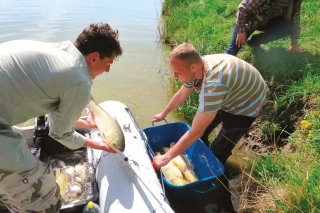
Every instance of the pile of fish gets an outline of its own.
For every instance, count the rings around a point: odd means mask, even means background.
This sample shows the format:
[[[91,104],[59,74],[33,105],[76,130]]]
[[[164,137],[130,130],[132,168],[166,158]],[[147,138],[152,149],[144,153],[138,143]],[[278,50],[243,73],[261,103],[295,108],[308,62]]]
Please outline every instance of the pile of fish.
[[[170,161],[167,165],[161,167],[161,170],[164,175],[169,182],[175,185],[181,186],[198,180],[198,178],[196,175],[192,165],[191,165],[190,161],[187,160],[187,157],[182,154],[176,157]],[[173,147],[175,143],[173,141],[170,145],[170,148],[164,147],[163,148],[164,152],[167,152],[169,149]],[[157,155],[161,155],[158,151]]]
[[[85,150],[78,150],[71,152],[67,152],[55,155],[50,158],[50,166],[56,178],[56,182],[60,188],[60,193],[62,200],[62,204],[65,205],[82,201],[86,201],[92,198],[93,194],[92,179],[93,172],[88,162],[85,162]]]

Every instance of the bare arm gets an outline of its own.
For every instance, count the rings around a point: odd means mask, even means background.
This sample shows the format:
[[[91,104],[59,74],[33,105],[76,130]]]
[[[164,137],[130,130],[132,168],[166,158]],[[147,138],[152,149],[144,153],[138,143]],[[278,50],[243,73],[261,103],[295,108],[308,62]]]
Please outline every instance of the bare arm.
[[[91,128],[97,128],[97,126],[94,121],[94,116],[92,112],[92,110],[89,110],[88,116],[86,120],[82,119],[81,118],[77,120],[74,126],[76,128],[90,129]]]
[[[217,113],[216,112],[210,113],[205,113],[197,112],[197,113],[194,119],[191,127],[190,130],[185,133],[176,144],[176,145],[163,155],[159,156],[156,156],[153,160],[154,166],[155,168],[159,168],[169,163],[172,159],[181,154],[186,150],[197,140],[202,136],[206,128],[211,122],[215,117]]]
[[[116,153],[115,151],[108,146],[108,144],[102,141],[99,141],[93,140],[89,138],[85,138],[85,142],[83,146],[86,147],[95,148],[93,149],[103,150],[112,153]],[[76,123],[74,126],[76,128],[83,128],[88,129],[93,128],[97,128],[97,126],[94,121],[94,117],[92,111],[93,110],[89,110],[88,116],[86,120],[80,118]]]
[[[85,138],[85,140],[84,147],[88,147],[100,150],[103,150],[111,153],[115,153],[117,152],[113,150],[113,149],[108,146],[108,144],[102,141],[99,141],[93,140],[89,138]]]
[[[162,112],[154,116],[154,118],[150,121],[154,122],[163,120],[166,116],[169,113],[176,108],[183,104],[192,92],[193,90],[193,88],[188,88],[184,86],[182,86],[177,93],[173,96],[168,104]]]

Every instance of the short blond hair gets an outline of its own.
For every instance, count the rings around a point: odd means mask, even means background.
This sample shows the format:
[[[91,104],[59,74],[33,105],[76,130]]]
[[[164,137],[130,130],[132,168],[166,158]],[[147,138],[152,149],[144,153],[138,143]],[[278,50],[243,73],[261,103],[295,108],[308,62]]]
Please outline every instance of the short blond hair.
[[[199,53],[194,46],[188,43],[183,43],[181,44],[175,48],[173,50],[170,54],[169,57],[170,60],[174,59],[178,59],[184,62],[187,67],[189,67],[194,63],[198,64],[202,61],[201,57]]]

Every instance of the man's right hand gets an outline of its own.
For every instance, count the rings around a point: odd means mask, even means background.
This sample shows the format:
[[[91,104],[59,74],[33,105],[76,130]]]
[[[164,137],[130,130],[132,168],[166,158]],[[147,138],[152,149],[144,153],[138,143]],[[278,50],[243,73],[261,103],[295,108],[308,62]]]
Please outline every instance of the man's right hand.
[[[116,153],[116,151],[111,148],[107,143],[108,142],[103,141],[102,137],[101,140],[93,140],[87,137],[85,139],[84,147],[89,147],[95,149],[102,150],[106,151],[110,153]]]
[[[239,48],[245,45],[247,38],[247,36],[245,32],[243,33],[238,33],[237,36],[236,40],[236,44]]]
[[[157,122],[163,120],[164,120],[165,116],[163,113],[159,113],[158,115],[157,113],[151,121],[152,122]]]
[[[116,153],[116,151],[111,148],[106,142],[105,145],[103,149],[103,150],[108,152],[111,153]]]

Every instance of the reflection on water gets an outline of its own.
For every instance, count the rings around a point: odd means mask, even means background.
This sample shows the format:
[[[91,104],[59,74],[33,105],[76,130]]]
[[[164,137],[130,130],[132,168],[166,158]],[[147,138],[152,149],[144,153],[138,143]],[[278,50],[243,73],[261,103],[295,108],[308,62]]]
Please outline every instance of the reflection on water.
[[[94,82],[92,90],[93,95],[98,102],[109,100],[118,100],[129,106],[137,120],[141,129],[151,125],[150,121],[154,115],[162,110],[168,102],[167,91],[168,81],[167,77],[170,72],[168,68],[166,59],[169,51],[159,43],[158,22],[159,24],[162,0],[93,0],[89,1],[79,0],[57,0],[53,1],[31,0],[26,1],[20,0],[15,1],[7,0],[2,0],[0,14],[0,42],[16,39],[33,39],[43,41],[50,41],[54,42],[66,40],[74,41],[80,32],[91,23],[98,22],[105,22],[110,24],[110,26],[119,30],[119,37],[123,51],[123,55],[117,59],[111,68],[111,72],[98,77]],[[20,126],[33,125],[33,119],[20,125]],[[168,121],[173,123],[177,118],[173,117],[168,117]]]

